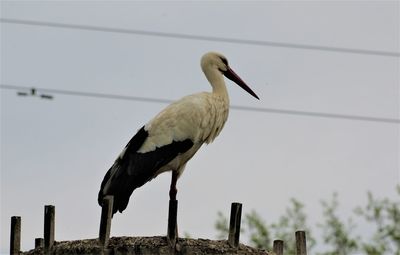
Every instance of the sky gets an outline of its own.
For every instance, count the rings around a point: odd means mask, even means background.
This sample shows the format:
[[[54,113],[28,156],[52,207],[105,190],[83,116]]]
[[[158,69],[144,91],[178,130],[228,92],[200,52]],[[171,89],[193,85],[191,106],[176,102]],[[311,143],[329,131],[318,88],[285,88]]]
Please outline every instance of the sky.
[[[232,106],[390,119],[395,121],[371,121],[232,109],[224,129],[214,143],[202,147],[187,165],[185,172],[178,182],[178,221],[180,233],[188,232],[194,238],[216,238],[214,224],[219,210],[228,215],[231,202],[243,202],[243,214],[255,210],[269,223],[277,220],[293,197],[303,202],[311,225],[322,221],[321,199],[330,199],[332,192],[338,192],[340,204],[339,212],[342,217],[350,217],[355,206],[366,204],[366,192],[371,191],[378,197],[396,198],[395,187],[400,182],[400,68],[399,1],[256,1],[215,2],[151,1],[1,1],[1,8],[1,141],[1,232],[0,253],[8,254],[10,217],[15,215],[22,216],[22,250],[33,249],[35,238],[43,236],[43,205],[51,204],[56,206],[56,240],[73,240],[98,237],[100,209],[97,203],[97,193],[105,173],[136,131],[167,105],[162,103],[53,94],[54,100],[17,96],[16,90],[5,89],[3,85],[52,89],[174,100],[186,95],[211,89],[200,68],[200,57],[208,51],[218,51],[226,56],[231,66],[262,100],[256,100],[231,82],[226,81]],[[111,236],[149,236],[166,235],[170,173],[161,175],[134,192],[125,213],[114,215]],[[292,44],[389,52],[394,54],[386,55],[296,48],[200,40],[10,23],[4,19],[36,21],[110,28]]]

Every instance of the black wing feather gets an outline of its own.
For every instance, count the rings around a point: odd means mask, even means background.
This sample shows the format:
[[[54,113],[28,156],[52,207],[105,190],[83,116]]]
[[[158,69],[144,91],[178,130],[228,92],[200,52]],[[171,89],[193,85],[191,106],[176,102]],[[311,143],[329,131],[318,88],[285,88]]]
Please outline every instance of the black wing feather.
[[[126,146],[125,152],[121,158],[119,157],[108,171],[105,176],[102,182],[98,197],[98,201],[99,205],[102,205],[102,201],[105,196],[110,195],[114,196],[113,214],[118,211],[122,212],[127,206],[131,195],[134,190],[154,178],[157,171],[163,166],[175,158],[178,154],[183,153],[190,149],[193,145],[192,141],[188,139],[181,141],[174,141],[170,144],[157,148],[153,151],[145,153],[139,153],[137,152],[145,141],[148,136],[148,132],[142,127]]]

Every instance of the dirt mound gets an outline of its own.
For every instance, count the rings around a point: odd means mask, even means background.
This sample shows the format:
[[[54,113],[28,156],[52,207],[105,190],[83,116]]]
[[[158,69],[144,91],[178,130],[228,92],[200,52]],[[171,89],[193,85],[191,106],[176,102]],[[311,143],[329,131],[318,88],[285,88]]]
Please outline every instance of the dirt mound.
[[[69,254],[74,255],[83,254],[87,255],[92,254],[117,255],[148,255],[165,255],[176,254],[205,255],[214,254],[218,255],[223,254],[233,254],[246,255],[250,254],[255,255],[273,255],[271,253],[240,244],[238,248],[232,248],[226,240],[191,239],[187,238],[179,238],[179,239],[176,249],[172,249],[168,244],[166,237],[154,236],[156,237],[113,237],[110,239],[108,247],[103,252],[100,246],[97,239],[90,239],[71,241],[64,241],[56,242],[52,254],[59,255]],[[43,255],[43,248],[39,248],[27,252],[21,253],[27,255]]]

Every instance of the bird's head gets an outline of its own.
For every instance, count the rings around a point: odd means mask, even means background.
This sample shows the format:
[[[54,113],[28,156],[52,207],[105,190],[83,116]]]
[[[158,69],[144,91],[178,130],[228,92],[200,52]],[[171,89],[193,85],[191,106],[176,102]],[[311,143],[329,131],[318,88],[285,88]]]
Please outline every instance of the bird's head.
[[[227,71],[228,67],[228,62],[225,56],[219,53],[215,52],[209,52],[205,54],[204,54],[201,59],[201,66],[203,70],[206,68],[218,69],[219,70],[222,72],[223,72]]]
[[[205,54],[204,54],[201,59],[201,66],[204,73],[207,73],[208,70],[217,70],[223,75],[227,78],[234,82],[254,97],[258,99],[260,98],[250,89],[250,88],[229,66],[227,58],[223,55],[219,53],[215,52],[209,52]]]

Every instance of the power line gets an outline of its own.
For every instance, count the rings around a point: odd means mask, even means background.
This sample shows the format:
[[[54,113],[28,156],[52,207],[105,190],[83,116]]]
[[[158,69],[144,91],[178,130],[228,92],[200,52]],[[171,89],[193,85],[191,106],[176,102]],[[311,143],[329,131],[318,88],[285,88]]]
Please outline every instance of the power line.
[[[349,115],[329,113],[317,112],[290,110],[271,108],[264,108],[244,106],[234,105],[229,106],[231,109],[255,112],[272,113],[279,114],[292,115],[324,118],[339,119],[360,121],[377,122],[385,123],[400,124],[400,119],[390,118],[384,118],[374,117],[355,115]],[[173,100],[144,97],[128,96],[111,94],[90,92],[85,92],[66,90],[54,89],[38,88],[34,88],[38,91],[41,91],[48,94],[57,94],[75,96],[79,96],[97,98],[109,99],[124,100],[146,102],[167,104],[173,102]],[[20,86],[11,85],[7,84],[0,84],[0,88],[3,89],[14,90],[18,91],[23,90],[31,90],[32,88]]]
[[[400,57],[400,52],[396,52],[375,50],[369,50],[353,48],[346,48],[306,44],[288,43],[271,41],[251,40],[210,36],[196,35],[177,33],[160,32],[154,31],[130,29],[106,27],[89,25],[83,25],[60,23],[55,22],[39,21],[4,18],[0,18],[0,22],[13,24],[37,26],[70,29],[74,29],[90,31],[109,32],[114,33],[133,34],[137,35],[161,37],[170,38],[192,40],[208,41],[252,45],[274,47],[291,48],[296,49],[325,51],[357,54],[370,55],[375,55],[389,57]]]
[[[129,96],[121,95],[109,94],[90,92],[86,92],[66,90],[55,89],[39,88],[35,87],[36,91],[41,91],[50,94],[58,94],[74,96],[80,96],[98,98],[111,99],[122,100],[137,101],[146,102],[159,103],[163,103],[167,104],[173,102],[173,100],[143,97]],[[31,90],[32,88],[27,87],[10,85],[6,84],[0,84],[0,88],[5,89],[16,90],[20,91],[21,90]]]

